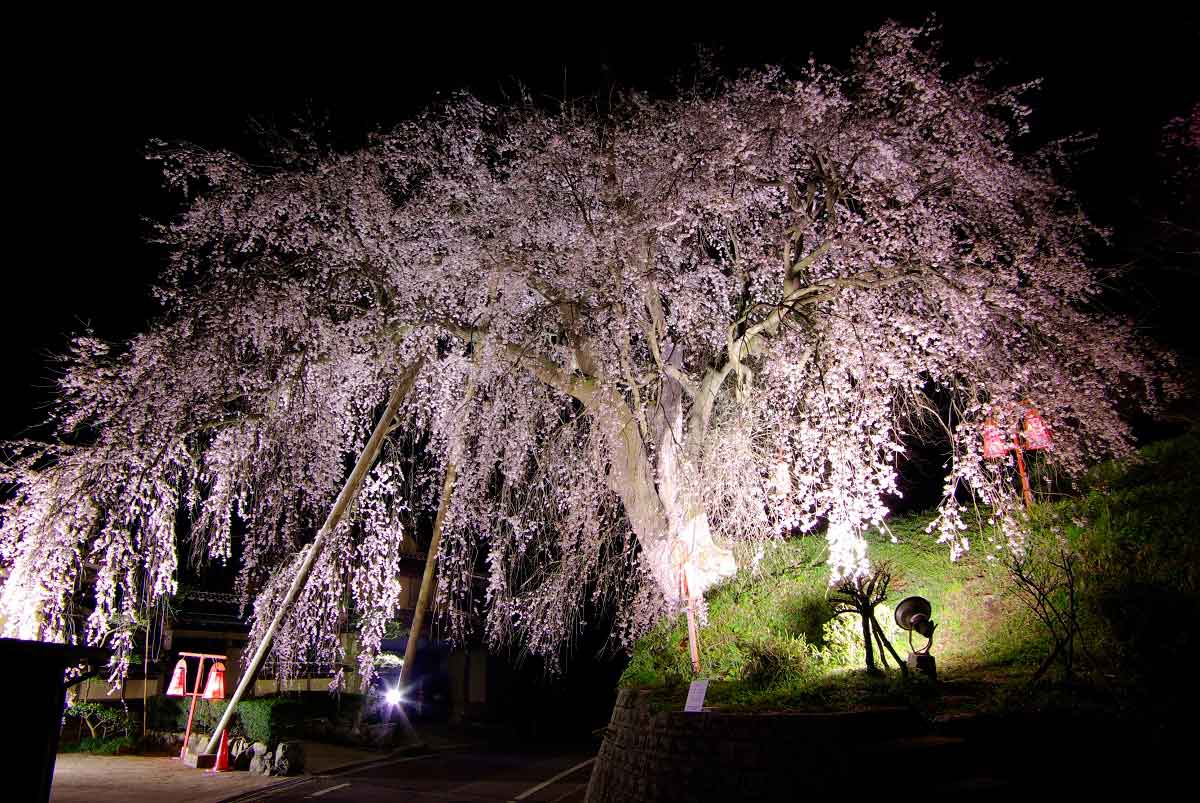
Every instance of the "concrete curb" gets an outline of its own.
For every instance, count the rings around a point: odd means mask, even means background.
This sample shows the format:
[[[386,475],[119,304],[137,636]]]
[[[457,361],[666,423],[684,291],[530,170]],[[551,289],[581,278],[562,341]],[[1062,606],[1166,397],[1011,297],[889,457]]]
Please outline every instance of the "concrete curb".
[[[436,747],[430,747],[426,745],[418,745],[397,749],[384,756],[351,762],[333,767],[314,774],[307,774],[293,778],[289,778],[252,790],[218,800],[216,803],[248,803],[283,790],[309,783],[319,778],[339,775],[356,771],[375,765],[390,763],[399,759],[435,754],[474,746],[480,743],[457,743]]]

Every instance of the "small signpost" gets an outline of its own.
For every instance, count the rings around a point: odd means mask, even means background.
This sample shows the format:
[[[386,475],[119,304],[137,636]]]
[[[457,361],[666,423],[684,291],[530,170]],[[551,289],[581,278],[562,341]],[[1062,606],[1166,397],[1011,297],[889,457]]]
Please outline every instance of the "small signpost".
[[[704,703],[708,684],[708,679],[695,680],[690,684],[684,710],[686,712],[703,712]]]

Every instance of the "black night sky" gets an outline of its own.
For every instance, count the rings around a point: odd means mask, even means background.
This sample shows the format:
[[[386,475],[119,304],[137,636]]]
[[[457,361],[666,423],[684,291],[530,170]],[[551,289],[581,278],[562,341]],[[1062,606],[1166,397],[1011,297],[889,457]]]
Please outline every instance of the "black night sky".
[[[372,128],[385,127],[435,100],[435,93],[466,87],[492,100],[522,83],[544,97],[583,96],[613,84],[656,90],[691,63],[698,42],[713,49],[724,66],[803,63],[810,55],[837,63],[884,14],[815,15],[807,10],[730,22],[715,15],[707,29],[589,5],[590,16],[572,20],[563,12],[502,21],[463,15],[433,19],[370,14],[335,24],[316,17],[249,21],[214,11],[187,21],[103,18],[29,22],[8,29],[9,171],[18,173],[17,187],[9,183],[9,242],[2,335],[8,351],[3,437],[13,437],[42,420],[53,377],[48,355],[63,350],[67,336],[89,323],[101,336],[117,339],[139,330],[155,309],[148,291],[158,266],[156,253],[145,244],[145,217],[164,219],[175,207],[142,152],[149,137],[186,140],[253,153],[252,119],[286,126],[298,112],[325,116],[339,146],[353,148]],[[1004,4],[992,12],[941,14],[950,63],[969,66],[975,58],[1003,60],[1000,76],[1014,81],[1044,77],[1031,142],[1079,131],[1097,135],[1093,150],[1081,156],[1076,183],[1093,217],[1117,230],[1116,248],[1095,258],[1114,265],[1128,260],[1148,236],[1140,203],[1155,192],[1154,154],[1164,120],[1187,112],[1197,96],[1195,63],[1200,27],[1195,11],[1058,12],[1018,10]],[[1189,279],[1145,274],[1128,302],[1178,347],[1188,348],[1188,301],[1181,289],[1197,287],[1194,270]],[[924,12],[900,16],[918,23]]]

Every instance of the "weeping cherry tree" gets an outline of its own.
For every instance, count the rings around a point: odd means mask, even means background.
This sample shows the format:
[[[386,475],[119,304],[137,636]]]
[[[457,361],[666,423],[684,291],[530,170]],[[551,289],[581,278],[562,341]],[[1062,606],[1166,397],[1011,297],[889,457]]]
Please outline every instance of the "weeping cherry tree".
[[[906,442],[938,440],[946,452],[944,496],[929,530],[957,556],[975,532],[999,548],[1020,548],[1022,517],[1008,462],[983,460],[979,432],[1013,400],[1032,398],[1057,436],[1048,460],[1068,475],[1132,445],[1122,410],[1134,400],[1151,405],[1168,384],[1127,322],[1103,313],[1087,249],[1103,239],[1058,177],[1060,148],[1016,149],[1025,129],[1024,87],[995,88],[982,72],[946,75],[929,31],[889,25],[867,36],[848,68],[765,69],[687,86],[664,98],[626,92],[603,113],[571,103],[490,105],[463,94],[373,138],[354,153],[296,146],[265,167],[228,152],[160,142],[152,150],[183,209],[156,231],[169,256],[156,287],[163,311],[145,332],[120,345],[78,337],[58,386],[55,441],[10,443],[0,550],[6,570],[1,613],[6,635],[115,645],[114,673],[125,671],[136,612],[175,592],[180,560],[237,561],[239,590],[253,610],[253,640],[261,637],[402,372],[423,361],[381,448],[280,627],[273,654],[282,673],[304,660],[337,660],[349,609],[359,625],[360,673],[369,678],[385,625],[397,608],[400,547],[417,512],[438,513],[438,601],[453,636],[478,625],[490,640],[554,659],[582,626],[585,611],[609,610],[621,644],[732,573],[760,540],[823,528],[832,582],[867,574],[866,529],[884,524]],[[76,592],[86,569],[95,571],[84,632],[74,632]],[[408,459],[400,443],[421,443],[421,460]]]

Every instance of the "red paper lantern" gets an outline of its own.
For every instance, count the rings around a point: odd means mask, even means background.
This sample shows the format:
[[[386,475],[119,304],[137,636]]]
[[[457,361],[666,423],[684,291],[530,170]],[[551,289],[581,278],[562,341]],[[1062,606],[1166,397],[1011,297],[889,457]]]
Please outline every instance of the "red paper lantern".
[[[224,682],[224,677],[225,669],[223,663],[215,662],[209,672],[205,689],[202,695],[204,699],[225,699]]]
[[[1012,447],[993,419],[988,419],[983,430],[983,454],[986,459],[1002,458]]]
[[[1049,429],[1035,408],[1029,407],[1024,414],[1022,434],[1024,442],[1024,448],[1028,450],[1039,450],[1049,448],[1052,444],[1052,437]]]
[[[169,696],[184,696],[186,693],[186,672],[187,674],[186,660],[182,658],[177,661],[173,672],[173,676],[166,694]]]

